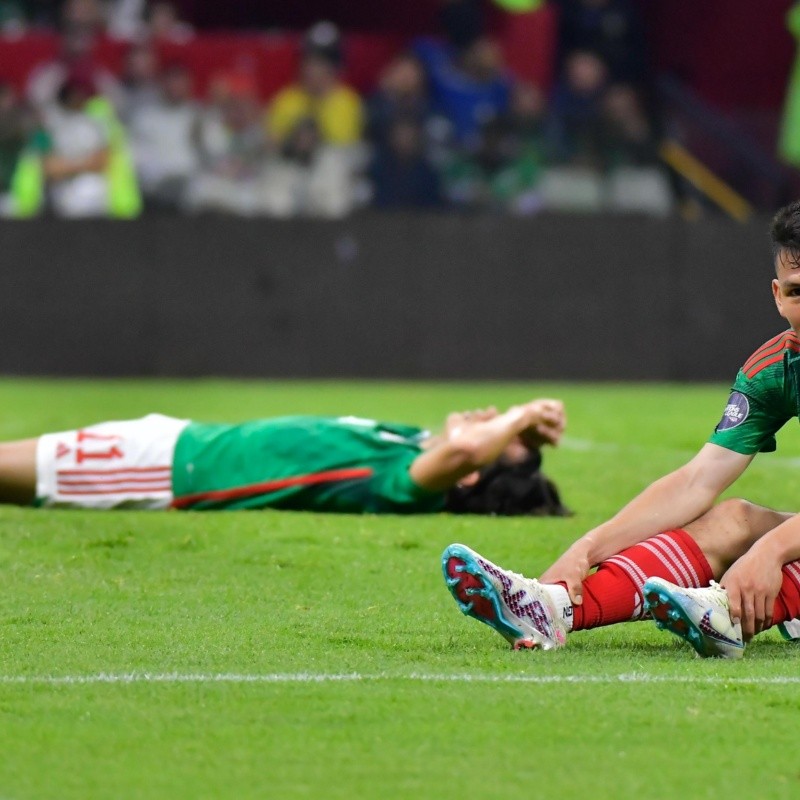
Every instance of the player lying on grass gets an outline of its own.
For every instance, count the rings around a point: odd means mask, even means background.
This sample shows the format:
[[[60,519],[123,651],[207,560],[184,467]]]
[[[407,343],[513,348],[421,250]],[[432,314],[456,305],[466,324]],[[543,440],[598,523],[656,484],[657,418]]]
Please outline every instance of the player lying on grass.
[[[353,417],[334,418],[301,416],[266,419],[235,425],[199,423],[153,414],[137,420],[103,423],[79,430],[44,435],[39,438],[0,444],[0,502],[47,507],[177,509],[241,509],[270,508],[334,512],[421,513],[448,510],[459,513],[566,514],[553,485],[539,473],[541,445],[559,443],[566,422],[562,402],[541,398],[499,413],[494,409],[450,414],[441,435],[433,436],[418,428]]]
[[[724,503],[708,514],[716,500],[745,470],[757,453],[776,450],[775,434],[800,408],[800,201],[779,210],[771,225],[775,277],[771,287],[778,312],[792,327],[759,347],[740,369],[721,420],[700,452],[685,465],[653,483],[612,518],[578,539],[537,581],[531,582],[498,568],[462,546],[449,547],[444,556],[445,577],[463,611],[481,619],[515,642],[552,648],[564,644],[566,631],[640,618],[648,608],[659,623],[691,643],[701,655],[740,655],[744,644],[763,629],[800,616],[800,516],[747,506],[747,511],[731,513],[745,529],[729,536],[730,521],[715,518],[733,508]],[[713,577],[721,586],[706,588]],[[715,539],[714,550],[707,545],[710,536]],[[592,567],[600,568],[587,578]]]

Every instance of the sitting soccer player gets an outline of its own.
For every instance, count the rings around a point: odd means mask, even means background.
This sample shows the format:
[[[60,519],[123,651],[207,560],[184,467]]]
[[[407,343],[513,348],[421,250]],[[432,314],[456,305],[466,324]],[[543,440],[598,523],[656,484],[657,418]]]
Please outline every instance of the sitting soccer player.
[[[741,656],[745,644],[757,633],[781,622],[783,635],[790,636],[800,623],[791,621],[800,616],[800,515],[780,513],[735,500],[711,508],[720,495],[742,474],[758,452],[775,451],[775,434],[800,408],[800,201],[779,210],[771,226],[775,271],[772,288],[777,310],[792,326],[757,349],[739,371],[721,420],[707,443],[687,464],[653,483],[612,518],[578,539],[536,582],[502,569],[460,544],[446,549],[443,560],[446,581],[462,610],[493,627],[517,646],[551,648],[563,645],[568,631],[642,618],[648,611],[658,624],[689,642],[700,655]]]
[[[540,445],[559,443],[566,420],[561,402],[541,398],[500,413],[492,409],[449,415],[442,435],[432,437],[419,428],[353,417],[334,418],[299,416],[259,420],[237,425],[199,423],[153,414],[137,420],[103,423],[75,431],[47,434],[35,439],[0,444],[0,502],[48,507],[169,509],[241,509],[270,508],[337,512],[420,513],[447,510],[464,513],[528,514],[566,514],[554,486],[539,473]]]

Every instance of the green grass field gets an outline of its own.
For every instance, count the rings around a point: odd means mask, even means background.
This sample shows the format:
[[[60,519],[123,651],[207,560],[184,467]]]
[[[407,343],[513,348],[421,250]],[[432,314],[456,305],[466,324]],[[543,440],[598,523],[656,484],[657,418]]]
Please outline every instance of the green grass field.
[[[536,575],[575,537],[610,514],[651,480],[683,462],[703,442],[725,406],[726,387],[574,385],[31,381],[0,379],[0,439],[10,439],[155,411],[207,420],[236,420],[282,413],[348,413],[436,426],[449,408],[512,403],[541,393],[565,398],[569,416],[568,439],[544,464],[577,514],[570,519],[315,516],[291,513],[89,513],[0,508],[0,798],[442,798],[772,798],[800,796],[800,770],[788,745],[800,719],[800,651],[770,631],[752,644],[742,662],[703,661],[648,622],[579,633],[556,653],[513,652],[489,629],[461,616],[443,584],[438,557],[448,543],[462,540],[501,564]],[[777,454],[760,457],[737,486],[736,494],[780,508],[796,508],[800,441],[795,426],[787,426]]]

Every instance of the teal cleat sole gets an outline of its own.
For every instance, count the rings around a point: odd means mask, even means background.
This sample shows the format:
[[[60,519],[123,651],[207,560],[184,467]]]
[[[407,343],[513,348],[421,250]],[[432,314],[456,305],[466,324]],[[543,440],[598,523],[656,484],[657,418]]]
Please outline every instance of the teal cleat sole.
[[[714,657],[718,654],[707,649],[705,637],[699,628],[685,611],[678,599],[667,589],[661,586],[651,587],[645,582],[644,591],[644,607],[651,615],[659,629],[669,631],[685,641],[703,658]]]
[[[741,658],[744,647],[712,630],[704,631],[686,611],[680,597],[665,586],[647,581],[644,586],[644,607],[649,612],[659,629],[673,633],[692,647],[701,658]],[[724,653],[720,648],[720,642],[724,642],[728,648]]]
[[[464,545],[454,544],[446,548],[442,556],[442,567],[446,584],[462,613],[486,624],[510,642],[515,649],[533,649],[538,645],[504,616],[500,597],[487,574],[478,563],[473,552]]]

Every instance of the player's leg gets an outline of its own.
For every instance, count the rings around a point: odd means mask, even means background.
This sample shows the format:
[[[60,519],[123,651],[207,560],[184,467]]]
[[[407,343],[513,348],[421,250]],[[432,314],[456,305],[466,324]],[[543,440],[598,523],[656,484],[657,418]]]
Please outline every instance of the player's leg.
[[[37,439],[28,439],[0,444],[0,503],[24,505],[29,505],[34,501],[36,493],[36,461]]]
[[[727,592],[714,582],[708,588],[694,589],[683,588],[660,578],[654,577],[645,582],[645,605],[660,629],[669,631],[689,643],[701,657],[741,658],[745,645],[740,624],[731,619]],[[716,561],[715,572],[717,578],[759,538],[793,515],[774,511],[742,501],[728,501],[725,518],[704,527],[704,520],[698,520],[694,533],[705,548],[710,559]],[[798,638],[797,619],[800,614],[800,562],[784,564],[781,588],[773,608],[772,625],[779,625],[782,635],[788,639]],[[723,537],[729,535],[734,544],[727,546]]]
[[[729,500],[720,504],[684,530],[666,531],[622,552],[603,563],[584,582],[584,603],[573,608],[563,586],[549,586],[502,569],[462,545],[450,546],[443,555],[443,567],[448,585],[462,611],[488,624],[517,646],[542,645],[547,648],[560,646],[565,640],[564,631],[586,629],[642,618],[644,614],[644,583],[651,576],[661,577],[684,589],[705,587],[748,549],[755,540],[784,520],[786,515],[756,506],[741,500]]]
[[[715,578],[721,577],[733,563],[749,550],[754,543],[768,532],[792,517],[794,513],[777,511],[754,504],[746,500],[737,498],[723,501],[693,523],[686,526],[686,530],[698,544],[710,566]]]

